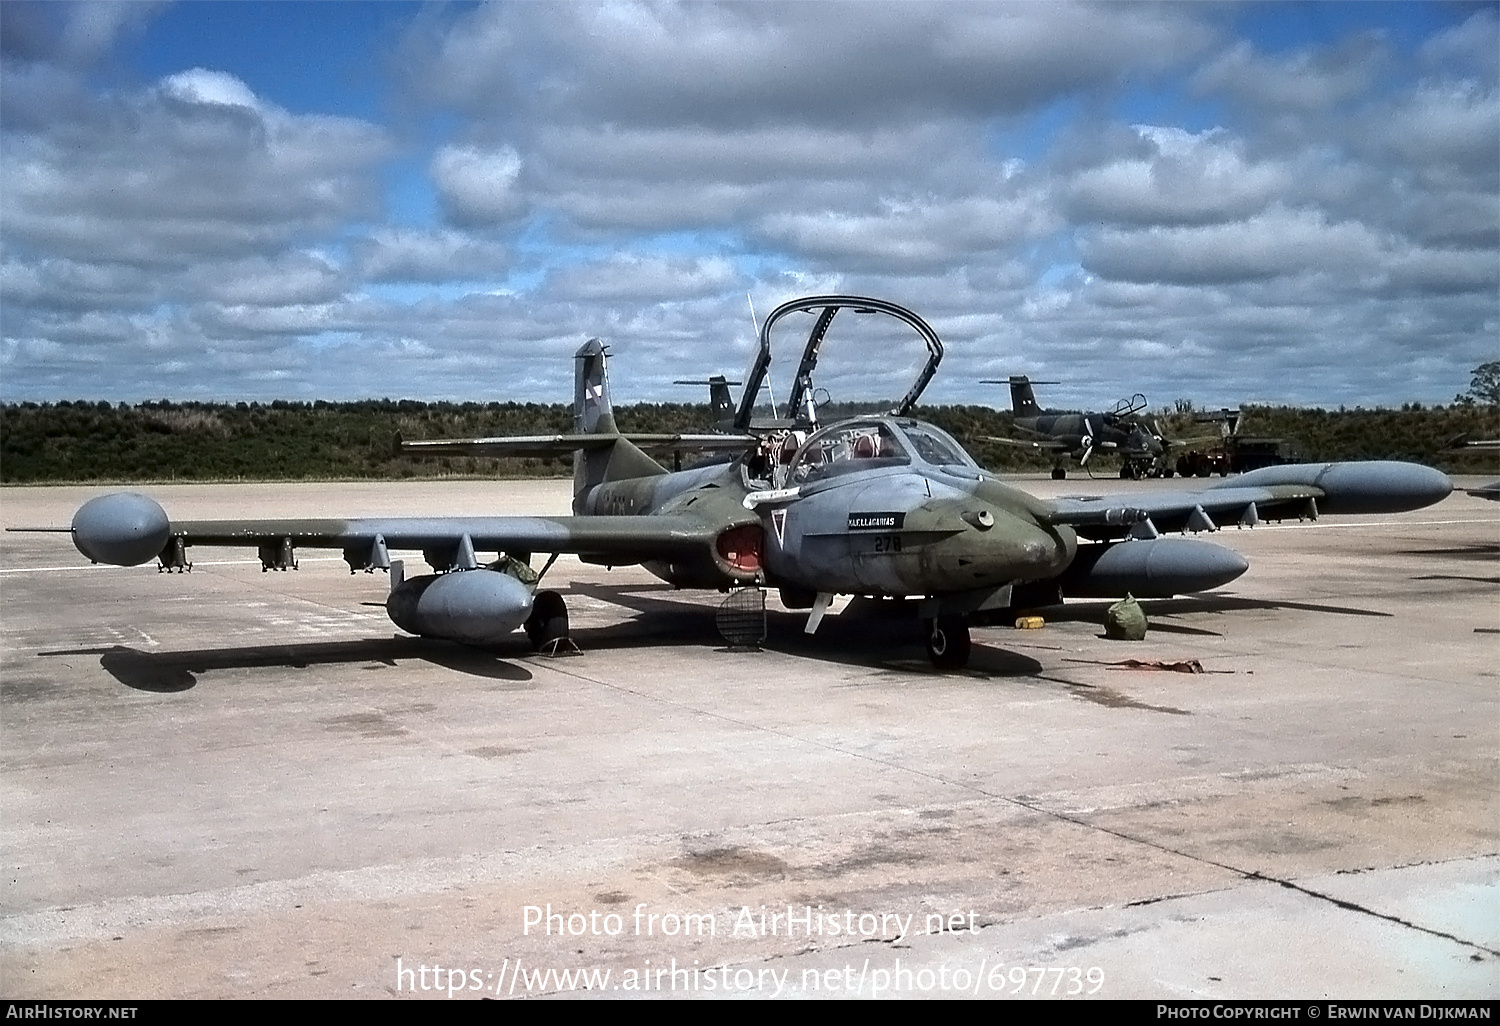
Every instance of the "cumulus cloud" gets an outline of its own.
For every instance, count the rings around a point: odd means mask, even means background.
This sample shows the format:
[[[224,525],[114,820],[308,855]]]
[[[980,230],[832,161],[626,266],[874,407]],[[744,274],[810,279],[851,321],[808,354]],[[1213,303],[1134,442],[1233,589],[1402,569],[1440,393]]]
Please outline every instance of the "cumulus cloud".
[[[0,266],[0,304],[23,309],[67,310],[138,309],[154,305],[163,294],[158,282],[142,268],[117,264],[99,264],[59,258],[49,258],[33,261],[6,259]]]
[[[747,128],[657,127],[625,128],[614,124],[554,126],[543,129],[533,140],[541,185],[557,174],[588,178],[601,175],[668,188],[680,188],[709,183],[748,187],[802,180],[825,182],[866,182],[876,178],[921,174],[933,180],[960,181],[997,176],[992,154],[984,153],[980,141],[974,138],[971,124],[957,121],[935,121],[919,125],[887,126],[861,131],[846,127],[815,127],[793,124]]]
[[[42,129],[8,134],[2,179],[7,205],[6,241],[19,247],[80,260],[110,260],[147,266],[181,267],[204,258],[245,256],[335,228],[343,219],[371,210],[375,196],[366,172],[390,151],[386,134],[374,125],[342,118],[293,115],[258,101],[243,83],[229,75],[197,69],[135,94],[102,97],[80,118],[58,118]]]
[[[1240,41],[1202,68],[1194,77],[1194,85],[1203,92],[1227,94],[1252,107],[1299,112],[1323,111],[1361,96],[1377,78],[1387,57],[1383,40],[1375,33],[1363,33],[1330,50],[1304,50],[1281,58],[1259,54],[1249,41]]]
[[[554,275],[550,290],[560,297],[583,300],[635,300],[641,302],[679,302],[723,293],[726,289],[742,287],[746,282],[728,259],[716,257],[675,258],[648,255],[620,254],[606,259],[567,268]]]
[[[1018,112],[1061,95],[1098,88],[1131,74],[1156,71],[1190,59],[1206,47],[1212,35],[1189,5],[1154,7],[1071,4],[895,5],[610,3],[557,6],[495,5],[478,8],[411,40],[408,55],[416,88],[479,116],[502,115],[524,101],[550,116],[629,124],[763,125],[787,122],[875,125],[943,109],[985,113]]]
[[[1425,84],[1392,111],[1386,129],[1391,146],[1410,163],[1421,167],[1424,173],[1445,182],[1461,181],[1464,177],[1483,176],[1493,182],[1500,145],[1500,89],[1481,90],[1470,82],[1456,85]]]
[[[64,346],[70,360],[114,362],[150,374],[152,353],[171,343],[188,382],[205,372],[187,356],[206,354],[231,339],[237,310],[241,344],[261,333],[317,328],[317,319],[253,315],[249,311],[303,309],[341,301],[350,282],[335,259],[297,244],[327,237],[353,216],[375,212],[376,189],[369,172],[392,151],[389,135],[375,125],[346,118],[292,114],[259,98],[242,80],[222,71],[192,67],[144,88],[111,93],[92,92],[62,66],[35,65],[5,69],[7,87],[18,75],[31,83],[26,118],[4,122],[4,157],[0,177],[6,199],[0,318],[7,338],[49,339]],[[106,383],[116,388],[127,374]]]
[[[93,0],[68,4],[12,0],[5,5],[5,18],[0,20],[0,52],[5,58],[26,61],[46,61],[78,66],[94,63],[122,37],[140,31],[164,5],[160,0],[126,3],[109,0]]]
[[[732,225],[768,205],[767,187],[705,181],[674,188],[665,183],[643,182],[601,174],[598,178],[559,180],[549,184],[536,198],[567,221],[558,230],[590,238],[613,237],[620,231],[666,232]]]
[[[188,103],[243,107],[258,111],[261,105],[251,90],[241,81],[228,73],[198,68],[166,77],[161,84],[161,91],[165,95]]]
[[[1197,227],[1101,231],[1082,245],[1085,268],[1111,280],[1186,285],[1226,284],[1320,271],[1353,276],[1378,266],[1380,247],[1379,236],[1355,221],[1330,224],[1319,212],[1277,208],[1253,218],[1228,224]]]
[[[1154,152],[1142,157],[1126,157],[1076,173],[1064,189],[1074,216],[1081,222],[1097,221],[1133,224],[1194,224],[1236,219],[1258,212],[1292,185],[1293,168],[1274,160],[1251,161],[1245,157],[1242,142],[1217,129],[1194,134],[1173,127],[1137,126],[1137,130]]]
[[[1459,25],[1437,32],[1420,46],[1418,53],[1426,71],[1446,77],[1472,77],[1481,82],[1493,83],[1500,74],[1500,50],[1495,44],[1500,34],[1500,17],[1492,6],[1477,11]]]
[[[1474,293],[1494,295],[1500,286],[1500,264],[1496,260],[1493,250],[1467,249],[1426,249],[1413,247],[1392,256],[1387,265],[1390,281],[1397,289],[1436,294]]]
[[[360,276],[369,281],[382,282],[418,282],[435,283],[460,279],[475,279],[503,273],[511,262],[506,247],[459,231],[440,229],[383,228],[353,242],[352,249]]]
[[[293,303],[278,305],[208,303],[194,308],[191,314],[193,322],[210,339],[252,339],[257,336],[296,337],[333,330],[348,329],[351,325],[344,311],[337,304],[315,303]]]
[[[1018,371],[1067,379],[1054,400],[1099,405],[1125,388],[1222,404],[1252,397],[1329,402],[1329,388],[1385,399],[1447,400],[1494,347],[1500,243],[1500,151],[1494,10],[1435,8],[1427,39],[1382,29],[1382,7],[1352,9],[1362,28],[1329,43],[1300,36],[1274,52],[1235,36],[1236,19],[1207,4],[606,4],[448,6],[422,12],[385,68],[399,67],[396,126],[285,110],[224,69],[195,60],[150,85],[96,72],[123,36],[149,21],[138,5],[7,7],[0,25],[0,184],[6,201],[0,252],[1,387],[10,395],[73,395],[83,379],[116,397],[218,394],[328,396],[379,394],[554,399],[570,394],[571,351],[595,334],[614,345],[619,397],[666,399],[690,352],[693,374],[740,370],[750,350],[747,291],[761,317],[784,298],[820,292],[865,293],[905,303],[930,319],[950,345],[932,400],[1004,401],[971,381]],[[907,370],[863,373],[835,338],[818,380],[841,397],[900,393]],[[122,368],[93,379],[78,368]]]
[[[523,202],[514,186],[522,168],[521,157],[514,148],[483,149],[473,146],[450,146],[440,148],[431,162],[431,173],[442,201],[451,218],[461,224],[483,224],[506,221],[523,211]]]
[[[763,219],[759,230],[771,241],[790,247],[812,259],[863,269],[871,268],[915,270],[959,262],[976,253],[1004,250],[1057,226],[1043,197],[1033,194],[1001,200],[984,197],[968,197],[946,202],[921,199],[908,201],[885,200],[880,211],[866,214],[836,212],[774,214]]]
[[[348,281],[342,271],[325,258],[309,253],[288,253],[273,259],[258,257],[212,265],[201,280],[181,289],[180,295],[200,296],[214,302],[233,305],[249,304],[271,306],[325,302],[338,298],[347,289]]]

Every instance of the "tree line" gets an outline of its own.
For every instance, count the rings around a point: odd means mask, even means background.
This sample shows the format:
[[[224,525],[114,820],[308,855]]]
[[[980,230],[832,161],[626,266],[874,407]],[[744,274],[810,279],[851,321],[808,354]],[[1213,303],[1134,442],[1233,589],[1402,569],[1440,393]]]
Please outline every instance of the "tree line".
[[[479,459],[458,457],[418,458],[396,454],[396,439],[456,438],[555,433],[571,430],[572,409],[564,404],[445,402],[382,399],[356,402],[270,403],[146,402],[132,405],[103,402],[14,403],[0,405],[0,483],[124,482],[561,476],[570,473],[570,458]],[[1244,407],[1240,433],[1291,439],[1308,460],[1404,458],[1460,473],[1492,473],[1498,468],[1495,452],[1450,450],[1455,438],[1500,438],[1500,405],[1479,401],[1427,408],[1330,410],[1281,407]],[[955,435],[981,464],[999,472],[1041,469],[1051,465],[1048,455],[991,440],[1017,437],[1010,413],[983,406],[923,406],[915,414]],[[660,433],[707,431],[712,418],[707,404],[646,403],[615,407],[622,431]],[[1193,423],[1191,403],[1185,411],[1164,411],[1155,418],[1170,438],[1202,435],[1213,427]],[[822,409],[824,423],[852,413],[881,408],[880,404],[836,404]],[[1107,473],[1116,465],[1101,456],[1097,472]]]

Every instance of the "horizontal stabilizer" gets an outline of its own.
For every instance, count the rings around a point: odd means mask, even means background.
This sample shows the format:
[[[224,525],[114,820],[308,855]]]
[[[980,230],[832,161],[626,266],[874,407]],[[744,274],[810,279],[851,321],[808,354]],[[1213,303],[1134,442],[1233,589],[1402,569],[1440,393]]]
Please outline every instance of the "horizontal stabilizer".
[[[401,441],[399,451],[400,455],[421,456],[510,457],[523,456],[563,456],[579,450],[605,448],[622,439],[629,441],[644,450],[721,451],[742,451],[757,444],[757,440],[753,435],[725,434],[571,434],[566,434],[447,440]]]

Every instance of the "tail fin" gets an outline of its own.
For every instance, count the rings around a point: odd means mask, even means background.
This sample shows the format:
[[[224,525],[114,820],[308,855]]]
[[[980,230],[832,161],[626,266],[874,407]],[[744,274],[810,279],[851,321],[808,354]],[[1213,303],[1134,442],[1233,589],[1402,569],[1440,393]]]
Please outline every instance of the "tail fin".
[[[629,441],[621,437],[612,411],[607,370],[607,351],[600,339],[591,339],[575,353],[574,434],[616,436],[613,444],[583,447],[574,453],[574,509],[576,513],[586,506],[589,493],[600,484],[609,481],[666,474],[666,470]]]
[[[588,341],[575,353],[574,433],[579,434],[618,434],[612,411],[607,371],[607,351],[601,340],[596,338]]]
[[[1020,417],[1032,417],[1039,416],[1042,412],[1036,401],[1032,385],[1028,377],[1024,375],[1010,377],[1009,382],[1011,394],[1012,408],[1014,415]]]
[[[710,404],[714,430],[725,433],[733,432],[736,410],[730,390],[730,385],[740,385],[739,381],[729,381],[721,373],[705,380],[697,379],[679,379],[673,382],[679,385],[705,385],[709,387]]]
[[[714,428],[719,431],[727,432],[733,430],[736,410],[727,379],[722,375],[713,375],[709,380],[711,413],[712,413]]]

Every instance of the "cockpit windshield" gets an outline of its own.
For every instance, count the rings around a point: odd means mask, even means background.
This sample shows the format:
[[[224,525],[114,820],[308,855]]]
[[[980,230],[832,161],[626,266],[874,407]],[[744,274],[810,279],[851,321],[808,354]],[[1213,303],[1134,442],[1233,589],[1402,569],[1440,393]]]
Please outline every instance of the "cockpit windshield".
[[[919,458],[926,463],[936,466],[959,466],[970,468],[977,466],[957,442],[941,430],[925,424],[910,422],[899,426]]]
[[[910,463],[910,457],[894,433],[883,423],[856,423],[835,425],[814,434],[804,445],[796,457],[789,476],[789,483],[796,484],[818,480],[843,473],[883,466],[895,466]]]

